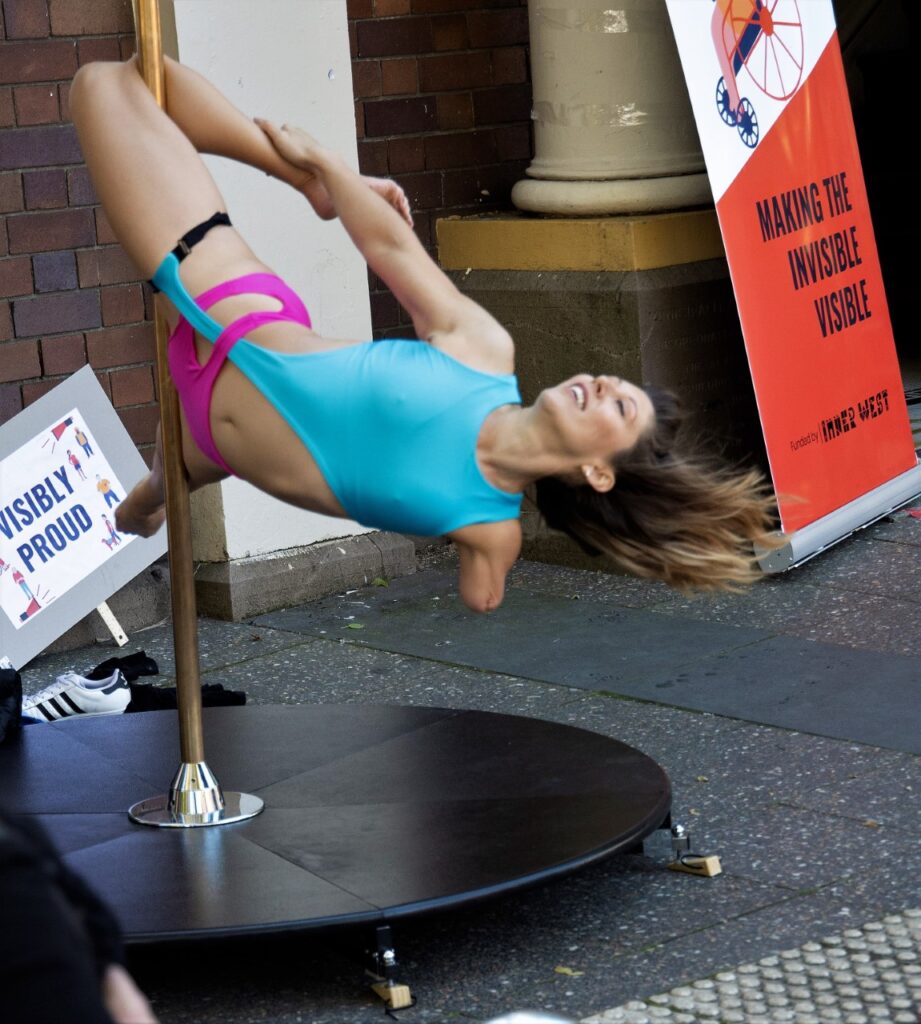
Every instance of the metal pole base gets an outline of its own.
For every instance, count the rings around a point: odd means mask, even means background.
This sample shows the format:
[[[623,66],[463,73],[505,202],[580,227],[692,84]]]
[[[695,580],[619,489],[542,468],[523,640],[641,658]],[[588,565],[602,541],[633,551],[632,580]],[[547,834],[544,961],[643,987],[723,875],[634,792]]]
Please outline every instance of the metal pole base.
[[[234,792],[224,793],[205,762],[180,764],[172,783],[168,794],[148,798],[129,807],[129,817],[136,823],[158,827],[188,828],[227,824],[252,818],[263,810],[264,802],[254,795]]]

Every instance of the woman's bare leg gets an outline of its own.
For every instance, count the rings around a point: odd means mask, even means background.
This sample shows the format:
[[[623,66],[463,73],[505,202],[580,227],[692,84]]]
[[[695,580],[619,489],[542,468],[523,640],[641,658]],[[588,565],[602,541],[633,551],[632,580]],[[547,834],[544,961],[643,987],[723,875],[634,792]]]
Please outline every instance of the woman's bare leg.
[[[169,115],[186,135],[199,152],[222,156],[251,166],[288,184],[305,195],[316,213],[323,219],[331,219],[336,216],[334,207],[324,187],[313,174],[291,164],[282,157],[252,120],[238,109],[209,82],[195,71],[169,58],[165,58],[167,104]],[[364,182],[388,201],[411,225],[412,221],[408,203],[402,190],[394,181],[366,176]]]
[[[169,58],[164,58],[167,103],[169,115],[199,152],[223,156],[251,166],[288,184],[305,195],[322,217],[327,213],[329,204],[324,190],[312,173],[293,166],[281,157],[258,127],[209,82],[195,71]]]
[[[192,171],[193,200],[198,206],[207,184],[211,193],[209,211],[171,228],[167,244],[158,250],[160,259],[190,227],[224,206],[213,205],[218,195],[216,186],[195,151],[223,156],[249,165],[284,182],[304,194],[321,217],[331,218],[336,214],[324,187],[311,173],[286,162],[256,125],[198,73],[167,58],[165,64],[168,117],[159,109],[137,72],[135,60],[120,64],[99,63],[87,65],[76,74],[71,97],[71,110],[94,182],[120,242],[131,252],[130,218],[119,218],[120,207],[127,206],[132,217],[145,199],[148,206],[159,205],[153,185],[162,185],[164,169],[173,188],[183,175]],[[395,182],[366,177],[368,186],[383,196],[410,224],[411,218],[405,195]],[[152,173],[143,173],[153,160]]]
[[[223,198],[195,148],[178,126],[159,109],[133,64],[98,64],[85,65],[75,78],[72,93],[72,113],[95,188],[120,243],[145,277],[151,277],[163,258],[189,228],[225,208]],[[116,522],[120,531],[150,536],[164,523],[164,493],[159,431],[151,473],[133,489],[117,509]],[[191,489],[226,475],[195,448],[183,421],[182,451]],[[243,240],[231,228],[215,229],[224,236],[217,248],[222,259],[230,261],[250,254]]]
[[[90,174],[106,214],[120,243],[145,277],[151,277],[166,254],[189,228],[211,216],[216,210],[225,210],[224,200],[203,161],[186,135],[157,105],[132,61],[124,64],[96,63],[84,66],[75,77],[71,93],[71,110]]]

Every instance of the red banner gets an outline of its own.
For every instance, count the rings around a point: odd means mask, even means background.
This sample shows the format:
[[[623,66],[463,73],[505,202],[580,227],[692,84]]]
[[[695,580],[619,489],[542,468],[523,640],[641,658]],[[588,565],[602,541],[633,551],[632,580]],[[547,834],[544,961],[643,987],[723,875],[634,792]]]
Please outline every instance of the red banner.
[[[692,4],[708,22],[706,60],[701,55],[700,38],[690,44],[685,1],[683,23],[672,14],[717,201],[717,206],[784,530],[791,533],[917,465],[837,39],[826,0],[797,4],[792,0],[724,0]],[[708,97],[694,96],[695,84],[707,81],[710,62]],[[692,75],[684,51],[689,44],[697,47]],[[823,17],[812,27],[808,19],[821,6]],[[808,45],[814,28],[812,58]],[[735,77],[727,89],[726,73]],[[720,163],[716,176],[711,161]]]

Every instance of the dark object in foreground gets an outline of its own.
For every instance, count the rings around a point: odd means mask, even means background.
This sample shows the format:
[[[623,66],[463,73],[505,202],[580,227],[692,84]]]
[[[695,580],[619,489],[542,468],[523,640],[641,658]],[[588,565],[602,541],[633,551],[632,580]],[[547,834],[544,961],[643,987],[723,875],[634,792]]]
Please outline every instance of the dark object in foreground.
[[[14,818],[0,813],[0,1018],[8,1024],[58,1024],[65,1019],[86,1024],[110,1024],[112,1019],[102,1004],[101,983],[103,972],[110,963],[123,963],[124,957],[118,925],[110,911],[84,882],[63,863],[38,823],[27,818]]]
[[[20,727],[22,703],[22,686],[20,674],[13,668],[0,668],[0,744],[14,730]]]

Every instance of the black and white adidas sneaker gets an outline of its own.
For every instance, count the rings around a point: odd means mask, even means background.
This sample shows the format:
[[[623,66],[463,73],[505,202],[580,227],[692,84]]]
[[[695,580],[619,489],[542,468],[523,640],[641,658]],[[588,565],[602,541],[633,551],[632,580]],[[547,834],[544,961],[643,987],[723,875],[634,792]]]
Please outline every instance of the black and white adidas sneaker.
[[[85,715],[106,715],[123,713],[131,699],[130,686],[121,671],[115,670],[110,677],[100,680],[89,680],[72,671],[66,672],[59,676],[54,683],[35,694],[24,698],[22,708],[23,716],[42,721],[56,721],[64,718]]]

